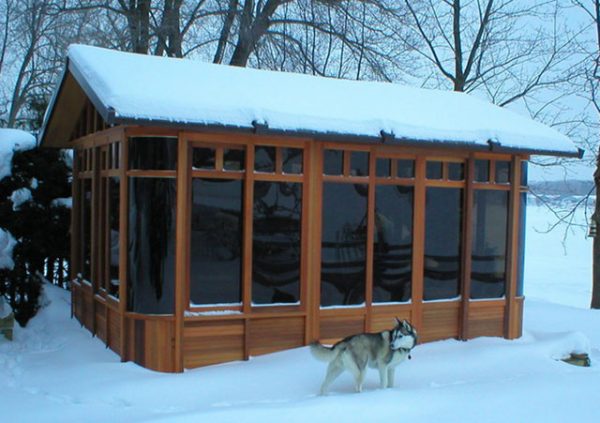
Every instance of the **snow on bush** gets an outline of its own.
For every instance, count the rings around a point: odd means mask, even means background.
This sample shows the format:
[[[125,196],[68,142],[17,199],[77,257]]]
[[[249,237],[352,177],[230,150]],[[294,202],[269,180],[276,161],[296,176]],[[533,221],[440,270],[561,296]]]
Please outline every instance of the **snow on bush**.
[[[27,132],[21,130],[15,129],[0,128],[0,180],[7,176],[11,175],[13,152],[30,150],[36,146],[36,140],[34,136]]]
[[[11,233],[6,230],[0,229],[0,269],[7,269],[12,270],[14,267],[14,263],[12,257],[12,253],[13,249],[17,242],[11,234]]]
[[[13,204],[12,211],[18,211],[21,205],[27,202],[32,200],[32,195],[31,191],[27,188],[20,188],[20,189],[13,191],[10,198]]]

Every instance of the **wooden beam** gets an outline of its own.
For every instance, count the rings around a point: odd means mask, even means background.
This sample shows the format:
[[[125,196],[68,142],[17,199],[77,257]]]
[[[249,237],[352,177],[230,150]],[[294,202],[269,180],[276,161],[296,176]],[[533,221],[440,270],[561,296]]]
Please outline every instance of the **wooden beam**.
[[[188,209],[191,208],[189,193],[191,162],[187,140],[181,132],[178,139],[177,182],[176,219],[176,251],[175,284],[174,329],[174,353],[173,357],[174,361],[173,368],[175,372],[182,372],[184,360],[183,355],[183,343],[184,315],[186,307],[187,289],[189,282],[189,270],[188,261],[189,251],[188,234],[189,230]]]
[[[418,329],[423,328],[423,303],[424,281],[424,263],[425,241],[425,218],[426,188],[425,184],[426,164],[426,160],[424,156],[418,156],[415,161],[415,179],[413,203],[413,246],[412,269],[412,302],[413,306],[411,323]]]
[[[506,302],[504,332],[506,339],[514,339],[520,337],[522,321],[520,325],[512,324],[514,320],[519,318],[520,315],[516,298],[519,256],[525,252],[519,250],[519,237],[520,213],[525,211],[520,211],[520,190],[521,168],[521,159],[517,156],[513,156],[511,163],[511,188],[509,198],[509,210],[507,244],[506,277]]]
[[[129,182],[127,177],[128,153],[128,139],[122,131],[120,143],[121,157],[119,170],[120,180],[120,187],[119,230],[120,234],[119,243],[119,300],[120,348],[122,361],[128,361],[130,353],[127,346],[127,324],[125,316],[126,315],[128,298],[127,299],[128,245],[128,202]]]
[[[464,208],[463,218],[462,263],[462,269],[461,274],[462,284],[461,295],[462,297],[459,332],[459,338],[466,341],[469,337],[469,313],[471,282],[472,260],[473,215],[473,211],[474,191],[473,187],[474,169],[474,160],[472,157],[467,160],[465,170],[465,179],[466,183],[463,206]]]

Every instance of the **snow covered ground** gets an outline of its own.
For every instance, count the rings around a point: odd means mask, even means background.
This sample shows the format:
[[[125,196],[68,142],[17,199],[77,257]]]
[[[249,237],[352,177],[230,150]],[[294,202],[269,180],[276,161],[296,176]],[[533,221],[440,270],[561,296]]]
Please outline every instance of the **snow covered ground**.
[[[363,394],[354,394],[351,377],[345,374],[335,382],[330,396],[316,396],[326,365],[313,359],[306,347],[255,358],[247,362],[237,362],[188,371],[182,374],[163,374],[150,371],[131,363],[120,363],[119,358],[69,317],[69,294],[51,286],[46,290],[52,302],[24,330],[17,327],[13,344],[0,340],[0,422],[119,422],[123,421],[208,422],[369,422],[392,421],[428,422],[600,422],[600,312],[586,309],[590,297],[591,242],[576,233],[567,238],[566,254],[560,244],[562,233],[541,234],[533,230],[545,228],[548,213],[536,207],[529,207],[526,282],[525,333],[521,339],[512,341],[495,338],[482,338],[467,342],[451,340],[421,345],[414,350],[412,359],[398,367],[395,389],[379,390],[377,371],[369,372]],[[555,360],[573,351],[590,351],[593,364],[591,368],[576,367]]]

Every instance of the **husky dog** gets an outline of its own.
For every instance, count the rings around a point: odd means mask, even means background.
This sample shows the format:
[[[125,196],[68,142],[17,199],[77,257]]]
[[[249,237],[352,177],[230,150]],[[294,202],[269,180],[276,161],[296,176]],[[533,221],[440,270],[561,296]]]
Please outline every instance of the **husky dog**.
[[[355,387],[357,392],[361,392],[367,366],[378,369],[380,377],[380,388],[393,387],[395,367],[407,358],[411,359],[410,352],[417,342],[417,330],[406,320],[401,321],[396,318],[396,325],[393,329],[376,333],[364,333],[350,336],[340,341],[331,347],[324,346],[316,342],[310,345],[313,356],[319,360],[329,363],[325,379],[321,387],[320,394],[324,395],[333,381],[345,370],[349,371],[355,377]]]

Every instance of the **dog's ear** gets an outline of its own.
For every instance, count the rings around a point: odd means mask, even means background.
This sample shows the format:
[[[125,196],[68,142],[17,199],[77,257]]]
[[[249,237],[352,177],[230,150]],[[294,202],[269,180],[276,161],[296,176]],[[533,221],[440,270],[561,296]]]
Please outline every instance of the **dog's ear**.
[[[402,326],[408,331],[410,331],[412,330],[412,326],[407,320],[403,320],[402,322]]]
[[[402,326],[403,324],[398,317],[395,317],[396,325],[398,326]]]

